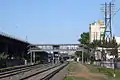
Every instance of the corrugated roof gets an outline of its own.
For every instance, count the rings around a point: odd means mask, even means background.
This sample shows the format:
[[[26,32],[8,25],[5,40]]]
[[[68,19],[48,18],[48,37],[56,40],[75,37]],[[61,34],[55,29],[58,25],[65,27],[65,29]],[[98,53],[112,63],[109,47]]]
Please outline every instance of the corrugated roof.
[[[8,34],[0,31],[0,35],[8,38],[14,39],[18,41],[23,42],[29,44],[30,44],[30,43],[26,41],[16,37]]]

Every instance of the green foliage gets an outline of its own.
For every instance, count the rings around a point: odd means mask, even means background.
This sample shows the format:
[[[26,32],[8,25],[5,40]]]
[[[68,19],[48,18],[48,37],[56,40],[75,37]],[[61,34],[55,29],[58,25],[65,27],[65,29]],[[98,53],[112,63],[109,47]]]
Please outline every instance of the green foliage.
[[[82,55],[82,51],[76,51],[75,54],[77,57],[81,57]]]
[[[118,46],[117,48],[118,45],[114,36],[111,40],[109,37],[109,40],[105,39],[107,40],[103,43],[104,45],[103,46],[107,48],[113,48],[111,51],[111,55],[115,55],[116,59],[118,56],[118,48],[117,50]]]
[[[81,37],[78,41],[82,44],[88,45],[89,43],[89,32],[84,32],[79,36]]]
[[[113,38],[109,39],[111,38],[106,38],[106,39],[101,42],[103,42],[102,46],[108,48],[114,48],[118,45],[114,36]]]
[[[8,54],[3,52],[4,53],[0,53],[0,68],[6,67],[6,59],[7,59],[9,55]]]
[[[93,49],[99,46],[100,48],[101,44],[101,40],[94,40],[93,42],[88,44],[88,47]]]
[[[72,72],[76,69],[74,68],[76,64],[77,63],[71,62],[68,67],[67,70],[70,72]]]
[[[90,59],[92,65],[95,60],[95,56],[91,56]]]
[[[89,54],[84,52],[83,54],[84,60],[85,61],[89,60],[90,59],[90,55]],[[82,57],[82,51],[76,51],[75,54],[78,58],[79,56],[81,61]]]
[[[7,54],[3,52],[4,53],[0,53],[0,59],[6,59],[8,56],[8,54]]]
[[[113,76],[113,69],[102,67],[100,68],[99,69],[100,72],[105,74],[109,76]]]
[[[101,40],[95,40],[91,43],[89,43],[89,32],[84,32],[79,36],[81,37],[78,41],[82,44],[86,45],[90,48],[94,48],[101,45]]]
[[[63,79],[66,80],[89,80],[85,78],[76,78],[71,76],[67,76]]]
[[[113,78],[113,74],[114,70],[110,68],[100,67],[92,65],[86,65],[88,64],[84,65],[88,68],[89,68],[90,72],[97,73],[101,73],[106,75],[107,77],[108,75],[108,79],[100,79],[103,80],[120,80],[120,69],[115,69],[115,72],[116,76],[117,77]]]

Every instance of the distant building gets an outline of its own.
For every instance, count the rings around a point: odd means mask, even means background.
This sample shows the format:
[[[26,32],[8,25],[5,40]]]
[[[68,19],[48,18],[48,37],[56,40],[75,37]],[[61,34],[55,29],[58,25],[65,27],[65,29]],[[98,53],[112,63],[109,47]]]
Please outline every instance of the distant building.
[[[94,41],[94,40],[98,40],[102,39],[102,36],[104,32],[105,28],[104,22],[102,20],[98,20],[98,21],[93,23],[89,25],[89,38],[90,40],[89,41],[90,43]]]
[[[120,37],[116,36],[115,37],[117,44],[120,44]]]
[[[120,44],[120,37],[116,36],[115,37],[116,41],[119,46]],[[120,58],[120,47],[118,47],[118,55]]]
[[[90,43],[94,41],[95,40],[100,40],[101,39],[102,40],[105,28],[104,22],[101,20],[99,20],[89,25],[89,38],[90,40],[89,41]],[[102,49],[100,47],[98,48],[99,47],[96,48],[97,52],[93,53],[95,54],[95,58],[97,59],[101,59],[101,54],[100,54]],[[115,36],[116,41],[119,45],[120,43],[120,37]],[[118,55],[120,58],[120,46],[118,49]],[[112,57],[108,55],[107,55],[107,57]],[[108,52],[107,51],[107,53],[108,53]]]

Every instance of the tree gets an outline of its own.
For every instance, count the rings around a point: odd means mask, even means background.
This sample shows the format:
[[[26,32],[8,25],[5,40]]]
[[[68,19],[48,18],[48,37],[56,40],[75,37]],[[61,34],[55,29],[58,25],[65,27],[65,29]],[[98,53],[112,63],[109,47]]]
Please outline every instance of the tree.
[[[80,35],[80,39],[78,40],[81,44],[88,45],[89,43],[89,32],[84,32]]]
[[[80,35],[80,39],[78,41],[82,44],[86,45],[90,51],[92,49],[94,52],[96,47],[101,45],[101,40],[95,40],[91,43],[89,43],[89,32],[84,32]],[[90,54],[86,53],[84,53],[84,61],[88,60],[88,59],[92,61],[93,63],[94,59],[95,61],[94,56],[91,56],[90,58]],[[78,56],[82,56],[82,54],[79,54],[77,51],[76,54]]]
[[[3,52],[4,53],[0,53],[0,61],[2,59],[6,59],[8,56],[8,54],[7,54]]]
[[[113,48],[111,52],[111,55],[114,55],[116,59],[117,57],[118,59],[118,46],[119,46],[116,41],[115,37],[114,36],[110,42],[109,41],[109,45],[112,49]]]
[[[3,52],[4,53],[0,53],[0,68],[6,67],[6,59],[8,58],[8,54]]]
[[[77,57],[81,57],[82,53],[82,51],[76,51],[75,54]]]
[[[89,54],[84,52],[83,54],[84,58],[84,61],[88,61],[86,60],[90,59],[90,55]],[[82,51],[77,51],[76,50],[75,55],[80,58],[81,61],[82,57]]]
[[[91,43],[89,43],[89,32],[84,32],[80,35],[80,39],[78,41],[82,44],[86,45],[90,48],[94,48],[101,45],[101,40],[93,40],[93,42]]]

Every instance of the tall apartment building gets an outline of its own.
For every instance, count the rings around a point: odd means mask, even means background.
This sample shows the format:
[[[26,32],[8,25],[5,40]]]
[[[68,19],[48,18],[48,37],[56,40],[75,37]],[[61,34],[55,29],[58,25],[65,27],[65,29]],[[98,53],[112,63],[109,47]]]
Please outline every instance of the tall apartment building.
[[[104,22],[102,20],[98,20],[98,21],[93,23],[89,25],[89,36],[90,42],[89,40],[90,43],[94,41],[92,40],[98,40],[102,39],[102,36],[104,32],[105,28]]]
[[[116,36],[115,37],[117,44],[120,44],[120,37]]]
[[[102,40],[105,28],[104,22],[101,20],[99,20],[89,25],[89,38],[90,40],[89,41],[90,43],[94,41],[95,40],[100,40],[101,39]],[[94,52],[95,58],[96,60],[101,59],[102,52],[101,54],[102,48],[101,47],[97,47],[95,53]],[[109,59],[113,57],[114,56],[109,55],[109,51],[107,52],[107,49],[109,48],[104,48],[106,49],[106,53],[107,53],[106,58]],[[116,36],[115,37],[116,41],[120,46],[120,37]],[[120,47],[118,47],[118,57],[120,57]]]

